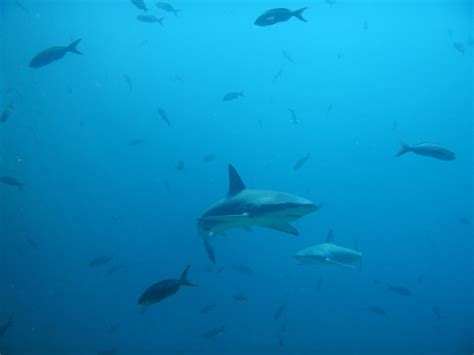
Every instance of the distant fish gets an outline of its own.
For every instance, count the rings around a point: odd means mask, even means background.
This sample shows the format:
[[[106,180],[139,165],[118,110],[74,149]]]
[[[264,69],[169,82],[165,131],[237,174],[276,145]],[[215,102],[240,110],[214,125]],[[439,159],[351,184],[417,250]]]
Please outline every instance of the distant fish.
[[[232,101],[244,96],[242,91],[239,92],[230,92],[224,95],[223,100],[225,102]]]
[[[6,323],[0,325],[0,337],[3,337],[8,329],[12,326],[13,320],[13,316],[11,315],[7,321]]]
[[[105,350],[98,352],[98,355],[116,355],[117,353],[116,349],[115,348],[113,349]]]
[[[398,157],[408,152],[412,152],[416,154],[431,157],[436,159],[449,161],[456,159],[455,153],[439,145],[435,144],[427,143],[423,143],[412,146],[410,146],[402,142],[400,150],[395,157]]]
[[[184,163],[181,159],[176,166],[176,170],[180,171],[184,170]]]
[[[30,14],[30,10],[23,5],[20,1],[16,0],[15,3],[16,7],[22,10],[24,13],[29,15]]]
[[[109,327],[108,332],[111,334],[115,334],[119,331],[120,327],[120,323],[115,323],[113,324]]]
[[[333,105],[334,104],[330,104],[326,112],[326,119],[330,118],[329,117],[330,112],[332,111]]]
[[[286,304],[281,304],[276,310],[273,317],[276,322],[283,314],[286,309]]]
[[[469,218],[465,217],[461,217],[460,219],[459,217],[459,223],[463,224],[464,225],[470,225],[471,222]]]
[[[25,237],[25,239],[29,246],[34,250],[38,250],[39,248],[39,246],[36,240],[31,237],[30,235],[26,234]]]
[[[276,73],[272,79],[272,84],[275,85],[282,75],[284,71],[284,69],[282,66],[279,71]]]
[[[215,154],[212,153],[208,153],[210,154],[205,155],[202,160],[205,163],[209,163],[215,160]]]
[[[278,342],[280,347],[284,347],[284,340],[283,335],[284,334],[280,333],[278,335]]]
[[[214,303],[210,304],[209,304],[202,307],[200,311],[200,314],[207,314],[214,310],[216,306],[216,304]]]
[[[456,50],[461,54],[464,55],[465,53],[465,47],[463,43],[461,42],[454,42],[453,45]]]
[[[301,21],[306,22],[308,21],[302,16],[303,12],[307,9],[306,7],[295,11],[292,11],[288,9],[282,8],[278,8],[269,10],[265,12],[256,19],[255,25],[260,26],[267,26],[274,25],[278,23],[288,21],[290,18],[295,17]]]
[[[234,265],[232,269],[242,274],[249,275],[253,275],[254,271],[249,267],[241,264],[239,265]]]
[[[163,121],[165,122],[165,123],[169,128],[171,125],[171,124],[168,118],[166,111],[162,108],[158,108],[158,113]]]
[[[142,48],[143,47],[147,44],[148,44],[149,41],[147,40],[143,40],[138,44],[138,48]]]
[[[171,4],[164,2],[157,2],[156,5],[158,8],[167,12],[172,12],[176,17],[178,13],[179,12],[182,10],[175,9]]]
[[[320,291],[322,284],[322,277],[320,277],[316,286],[316,291]]]
[[[172,279],[164,280],[154,284],[147,289],[141,296],[138,301],[138,304],[148,306],[159,302],[173,295],[178,292],[181,286],[187,286],[196,287],[196,285],[187,279],[187,274],[191,265],[188,265],[183,272],[180,279]]]
[[[157,18],[156,16],[148,14],[141,14],[136,17],[137,20],[141,22],[148,23],[159,23],[162,27],[163,25],[163,21],[164,17],[160,18]]]
[[[93,259],[89,262],[89,267],[94,268],[103,266],[109,263],[113,258],[109,256],[100,256]]]
[[[19,190],[23,190],[24,184],[19,181],[15,178],[10,176],[0,176],[0,183],[10,186],[18,188]]]
[[[115,265],[110,267],[107,272],[110,276],[111,275],[125,268],[125,265],[121,264],[117,265]]]
[[[290,107],[288,110],[290,112],[291,116],[291,120],[290,120],[293,124],[298,125],[300,121],[298,120],[296,115],[295,110],[291,109]]]
[[[36,55],[33,58],[28,65],[32,68],[37,68],[45,66],[53,62],[62,58],[69,52],[81,55],[83,54],[76,48],[81,39],[78,39],[70,44],[69,46],[63,46],[51,47],[40,52]]]
[[[440,307],[438,305],[434,305],[432,308],[432,310],[435,315],[437,320],[440,320],[441,318],[441,314]]]
[[[311,154],[307,153],[306,156],[303,157],[296,161],[296,163],[294,165],[293,170],[296,171],[300,169],[309,159]]]
[[[248,298],[243,294],[235,294],[233,297],[234,301],[237,302],[241,303],[249,301],[248,300]]]
[[[221,274],[225,269],[225,267],[224,266],[220,266],[216,271],[216,274]]]
[[[146,12],[148,11],[148,9],[145,4],[144,1],[145,0],[131,0],[131,1],[137,8]]]
[[[143,139],[137,138],[138,139],[133,139],[128,142],[128,146],[131,146],[132,147],[140,145],[144,143],[145,141]]]
[[[368,21],[366,19],[363,23],[363,28],[365,32],[367,32],[369,27],[368,25]]]
[[[397,120],[394,120],[392,124],[392,130],[395,131],[396,131],[398,127],[398,123]]]
[[[402,286],[394,286],[388,285],[388,287],[387,291],[403,296],[410,296],[412,295],[412,291],[406,287]]]
[[[127,74],[124,74],[124,79],[128,87],[129,91],[130,92],[131,92],[133,88],[131,79],[130,78]]]
[[[205,339],[209,339],[217,337],[219,335],[224,332],[225,328],[224,329],[224,325],[220,326],[222,327],[214,328],[212,329],[203,334],[203,338]]]
[[[295,62],[289,52],[283,49],[282,52],[283,57],[289,62],[293,64],[295,64]]]
[[[420,274],[417,278],[417,284],[420,285],[421,285],[424,279],[424,275],[422,274]]]
[[[0,117],[0,123],[4,123],[8,121],[9,118],[14,109],[13,104],[8,104],[4,109]]]
[[[335,5],[336,3],[336,1],[334,0],[325,0],[325,3],[331,6]]]
[[[368,309],[369,312],[379,316],[383,316],[383,317],[387,316],[387,314],[385,310],[382,307],[378,306],[369,306]]]

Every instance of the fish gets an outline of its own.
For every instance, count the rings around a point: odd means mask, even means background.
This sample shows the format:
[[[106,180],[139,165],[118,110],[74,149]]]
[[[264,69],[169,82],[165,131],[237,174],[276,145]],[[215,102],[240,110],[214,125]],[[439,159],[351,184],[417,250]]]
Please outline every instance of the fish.
[[[138,139],[133,139],[128,142],[128,146],[134,147],[132,146],[137,146],[144,143],[145,141],[143,139],[137,138]]]
[[[463,43],[461,42],[455,42],[454,41],[453,46],[460,54],[464,55],[465,53],[465,47]]]
[[[25,239],[28,244],[31,248],[31,249],[38,250],[39,248],[39,246],[36,240],[34,239],[29,235],[25,235]]]
[[[406,287],[402,286],[396,286],[388,285],[387,291],[390,292],[403,296],[410,296],[412,295],[412,291]]]
[[[141,48],[147,44],[148,44],[149,41],[147,40],[143,40],[138,44],[138,48]]]
[[[24,13],[29,15],[30,14],[30,10],[26,7],[19,1],[17,0],[16,2],[15,0],[15,4],[17,8],[21,9]]]
[[[113,258],[109,256],[98,256],[90,261],[89,263],[89,267],[94,268],[103,266],[109,263]]]
[[[274,86],[282,75],[284,71],[284,69],[282,66],[277,73],[276,73],[272,79],[272,83]]]
[[[441,318],[441,314],[440,307],[438,305],[434,305],[432,308],[432,310],[434,314],[435,315],[437,320],[440,320]]]
[[[281,333],[279,334],[278,335],[278,342],[280,347],[284,347],[284,343],[283,334]]]
[[[126,266],[121,264],[119,265],[115,265],[110,267],[107,272],[110,276],[111,275],[115,273],[120,270],[124,269],[125,267]]]
[[[164,179],[164,184],[165,188],[168,193],[170,192],[170,185],[168,180],[166,179]]]
[[[224,95],[223,99],[222,101],[226,102],[235,100],[239,98],[244,96],[243,91],[239,91],[241,92],[230,92]]]
[[[334,244],[333,232],[331,228],[327,235],[325,243],[306,248],[294,254],[294,258],[301,264],[331,264],[353,268],[358,264],[360,272],[361,268],[362,253],[359,250],[358,244],[356,246],[356,250],[338,246]]]
[[[128,87],[129,91],[130,92],[131,92],[133,88],[131,79],[130,78],[127,74],[124,74],[124,79]]]
[[[227,196],[208,207],[198,220],[197,227],[199,235],[202,237],[206,251],[211,262],[215,263],[215,253],[210,241],[214,237],[225,234],[225,230],[244,228],[250,226],[258,226],[276,230],[297,236],[299,231],[288,223],[290,223],[308,214],[319,210],[319,206],[311,201],[295,195],[269,190],[260,190],[248,189],[243,182],[235,168],[230,164],[228,165],[229,185]]]
[[[98,352],[98,355],[116,355],[117,353],[116,349],[114,348],[112,349],[105,350]]]
[[[164,17],[160,18],[157,18],[156,16],[148,14],[141,14],[136,17],[137,20],[141,22],[148,23],[159,23],[162,27],[163,25],[163,23]]]
[[[292,57],[289,53],[289,52],[283,49],[282,52],[283,57],[289,62],[293,64],[295,64],[295,62]]]
[[[276,322],[283,314],[286,309],[286,304],[281,304],[276,310],[273,317]]]
[[[298,125],[300,121],[297,118],[295,111],[293,109],[289,108],[288,111],[290,112],[291,116],[291,120],[290,120],[293,124]]]
[[[336,4],[336,1],[334,0],[325,0],[325,3],[329,5],[330,6],[332,6]]]
[[[148,11],[148,9],[145,4],[144,1],[145,0],[131,0],[131,1],[137,8],[146,12]]]
[[[309,152],[308,154],[307,152],[306,156],[303,157],[297,160],[295,164],[294,163],[293,171],[297,171],[298,170],[309,160],[310,156]]]
[[[221,327],[215,328],[212,329],[203,334],[203,338],[205,339],[209,339],[217,337],[219,335],[224,332],[225,328],[223,324]]]
[[[242,302],[247,302],[248,300],[247,296],[244,296],[246,295],[239,293],[241,294],[237,294],[233,295],[233,298],[235,302],[244,303]]]
[[[3,337],[8,329],[12,326],[13,322],[13,315],[11,315],[7,321],[6,323],[0,325],[0,337]]]
[[[204,163],[209,163],[215,160],[216,156],[214,155],[216,154],[210,153],[206,155],[202,159]]]
[[[365,32],[367,32],[369,27],[368,25],[368,21],[366,20],[364,20],[363,24],[363,28]]]
[[[164,2],[157,2],[156,5],[158,8],[167,12],[172,12],[176,17],[178,13],[179,12],[182,10],[175,9],[171,4]]]
[[[120,322],[119,324],[118,322],[113,324],[109,327],[108,332],[111,334],[115,334],[119,331],[120,327]]]
[[[322,284],[322,277],[320,277],[316,286],[316,291],[320,291]]]
[[[161,119],[165,122],[165,123],[169,128],[171,125],[171,124],[168,118],[166,111],[162,108],[160,108],[162,107],[158,108],[158,114],[159,114]]]
[[[424,279],[424,275],[422,274],[420,274],[417,278],[417,284],[420,285],[421,285]]]
[[[469,218],[465,217],[461,217],[460,219],[459,217],[459,223],[463,224],[464,225],[470,225],[470,223],[471,223]]]
[[[412,152],[419,155],[430,157],[441,160],[450,161],[456,159],[455,153],[439,145],[435,144],[427,143],[423,143],[412,146],[410,146],[402,142],[401,141],[401,146],[400,150],[395,157],[398,157],[408,152]]]
[[[0,123],[4,123],[8,121],[9,118],[14,109],[14,108],[13,104],[8,104],[3,111],[0,117]]]
[[[24,186],[24,184],[19,181],[15,178],[10,176],[0,176],[0,183],[4,184],[9,186],[18,188],[19,190],[23,190]]]
[[[225,269],[225,267],[221,266],[216,270],[216,274],[221,274]]]
[[[198,286],[187,279],[187,274],[191,265],[188,265],[183,272],[180,279],[172,279],[164,280],[154,284],[146,289],[146,290],[140,297],[137,304],[148,306],[160,302],[165,299],[173,295],[178,292],[181,286],[197,287]]]
[[[327,111],[326,112],[326,119],[330,118],[329,117],[330,112],[332,111],[333,105],[334,104],[330,104],[328,107]]]
[[[303,12],[307,9],[306,7],[295,11],[292,11],[288,9],[282,8],[278,8],[269,10],[265,12],[257,18],[254,24],[258,26],[267,26],[274,25],[278,23],[288,21],[290,18],[295,17],[301,21],[306,22],[308,21],[303,17]]]
[[[202,307],[200,311],[200,314],[207,314],[215,309],[216,305],[215,303],[211,303],[213,304],[209,304]]]
[[[62,58],[68,53],[74,53],[80,55],[84,54],[78,50],[77,46],[81,39],[73,41],[70,45],[66,46],[61,46],[51,47],[44,50],[35,55],[31,60],[28,67],[35,68],[39,68],[50,64],[53,62],[58,60]]]
[[[385,310],[381,307],[380,306],[376,306],[370,305],[372,306],[368,306],[368,308],[367,308],[369,312],[379,316],[383,316],[383,317],[387,316],[387,314]]]
[[[250,267],[241,264],[239,265],[234,265],[232,269],[243,274],[248,275],[253,275],[254,272],[253,271]]]
[[[184,162],[181,160],[180,160],[177,165],[176,168],[176,170],[180,171],[184,170]]]

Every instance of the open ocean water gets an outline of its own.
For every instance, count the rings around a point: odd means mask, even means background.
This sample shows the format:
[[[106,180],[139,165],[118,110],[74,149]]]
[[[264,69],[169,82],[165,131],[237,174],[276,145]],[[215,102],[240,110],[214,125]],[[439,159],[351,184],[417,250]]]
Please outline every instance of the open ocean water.
[[[316,1],[246,0],[172,0],[168,3],[146,0],[0,0],[0,355],[251,354],[474,354],[473,77],[474,32],[472,0],[320,0]]]

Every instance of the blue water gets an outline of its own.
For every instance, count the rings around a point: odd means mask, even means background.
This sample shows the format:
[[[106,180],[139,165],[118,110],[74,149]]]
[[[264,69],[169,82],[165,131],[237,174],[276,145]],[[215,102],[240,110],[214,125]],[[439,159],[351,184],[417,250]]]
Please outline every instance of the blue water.
[[[115,354],[467,354],[474,352],[473,235],[473,7],[469,1],[367,1],[306,2],[177,0],[171,4],[182,11],[176,16],[158,9],[148,0],[149,13],[164,18],[163,25],[138,22],[136,16],[144,13],[128,1],[84,1],[0,0],[0,113],[10,104],[14,107],[7,122],[0,123],[0,175],[14,177],[25,185],[22,190],[0,183],[0,327],[13,314],[13,324],[0,339],[0,354],[94,354],[115,348]],[[295,222],[299,237],[268,229],[233,230],[213,242],[218,260],[215,266],[209,261],[195,226],[205,208],[228,193],[227,163],[233,163],[248,187],[289,192],[321,204],[321,209]],[[323,242],[329,229],[333,229],[336,244],[352,248],[356,239],[363,254],[362,271],[333,265],[298,265],[292,255],[302,249]],[[146,288],[159,280],[178,278],[187,264],[197,288],[183,287],[177,294],[143,311],[136,302]],[[409,153],[394,159],[401,141],[411,144],[431,141],[456,152],[456,161],[442,161]],[[28,63],[40,51],[53,46],[64,46],[79,38],[81,56],[71,53],[42,68],[29,68]],[[269,27],[254,26],[255,19],[266,10],[285,6],[293,10],[307,6],[304,23],[295,18]],[[98,256],[112,256],[110,263],[92,269],[88,263]],[[244,96],[228,103],[221,101],[225,93],[244,91]],[[388,285],[408,287],[410,297],[388,291]],[[209,340],[203,334],[224,324],[224,332]],[[309,152],[311,158],[296,172],[292,166]],[[172,124],[168,127],[157,113],[161,106]],[[273,317],[280,305],[287,305],[279,320]],[[369,311],[369,306],[382,307],[386,316]],[[200,310],[211,303],[216,307],[205,315]],[[247,302],[235,302],[234,295],[245,295]],[[203,157],[213,153],[216,159],[205,164]],[[248,274],[235,270],[241,265],[253,271]],[[289,109],[293,109],[299,122],[293,123]],[[179,161],[184,161],[184,170],[175,169]],[[110,275],[110,266],[122,267]],[[283,56],[283,49],[294,63]]]

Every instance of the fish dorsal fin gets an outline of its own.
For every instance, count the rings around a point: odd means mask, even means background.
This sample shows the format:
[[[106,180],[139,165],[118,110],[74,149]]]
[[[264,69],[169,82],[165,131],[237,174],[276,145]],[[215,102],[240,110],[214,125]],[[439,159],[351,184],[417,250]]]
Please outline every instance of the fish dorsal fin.
[[[331,228],[328,232],[326,239],[326,243],[328,243],[333,244],[334,242],[333,230]]]
[[[246,189],[246,187],[242,181],[239,175],[235,169],[230,163],[228,167],[229,175],[229,184],[228,197],[230,197],[234,196],[245,189]]]

